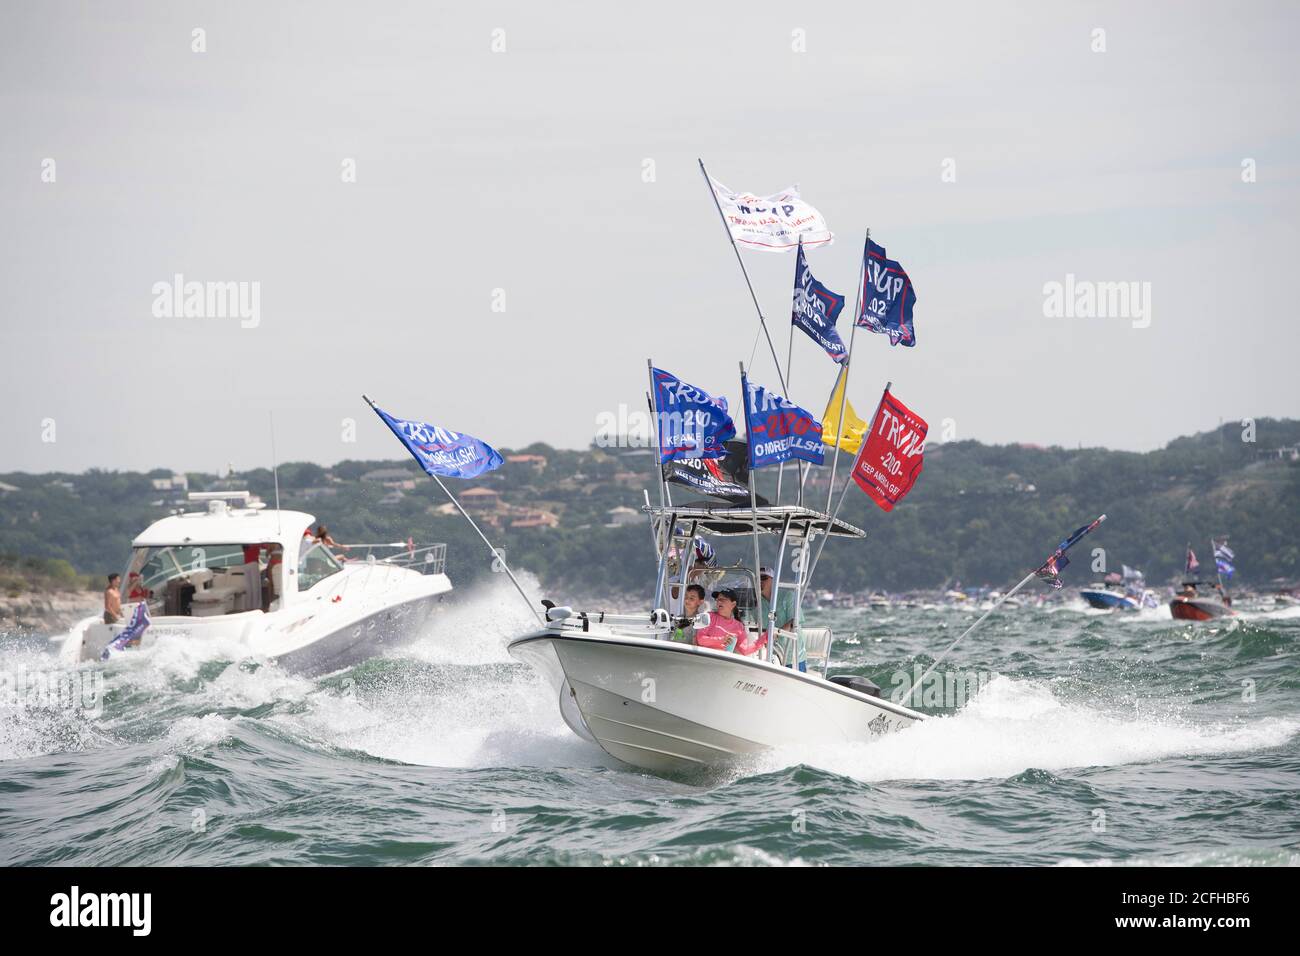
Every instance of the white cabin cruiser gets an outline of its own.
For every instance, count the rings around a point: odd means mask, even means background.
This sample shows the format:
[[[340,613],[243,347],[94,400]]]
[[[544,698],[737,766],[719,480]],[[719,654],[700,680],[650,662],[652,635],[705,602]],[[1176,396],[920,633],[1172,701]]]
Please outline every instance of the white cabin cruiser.
[[[622,762],[660,773],[726,766],[744,756],[786,744],[864,742],[923,720],[923,715],[884,698],[869,679],[852,675],[827,675],[833,636],[829,628],[804,626],[801,621],[802,594],[807,583],[809,543],[819,534],[863,538],[863,530],[800,506],[738,507],[705,503],[649,508],[660,561],[654,610],[640,615],[616,615],[555,606],[547,602],[547,626],[509,642],[508,652],[547,675],[557,694],[562,715],[569,727]],[[698,560],[697,535],[748,535],[779,535],[774,593],[767,621],[746,621],[748,632],[755,639],[765,631],[773,637],[752,657],[682,641],[683,632],[705,621],[680,618],[686,586],[725,587],[741,595],[740,608],[755,609],[758,579],[753,566],[712,567]],[[780,630],[773,608],[780,606],[781,568],[787,545],[793,549],[796,581],[783,586],[794,590],[794,629]]]
[[[97,660],[126,627],[136,604],[146,601],[151,623],[140,640],[144,646],[160,640],[234,639],[244,643],[251,655],[268,658],[296,673],[315,675],[338,670],[375,655],[380,648],[415,634],[452,587],[444,569],[446,545],[370,545],[363,560],[343,560],[308,533],[315,517],[302,512],[266,509],[241,491],[190,493],[189,499],[207,503],[206,511],[179,513],[153,523],[133,541],[133,553],[122,585],[123,621],[107,625],[100,616],[84,619],[63,638],[61,656],[68,662]],[[395,549],[396,554],[378,559],[374,549]]]

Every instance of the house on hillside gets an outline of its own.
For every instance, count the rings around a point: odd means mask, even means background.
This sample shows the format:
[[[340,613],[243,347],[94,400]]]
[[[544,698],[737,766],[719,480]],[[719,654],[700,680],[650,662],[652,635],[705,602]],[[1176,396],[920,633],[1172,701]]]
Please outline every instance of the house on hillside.
[[[411,472],[405,469],[397,468],[390,469],[378,469],[362,475],[361,480],[367,482],[372,482],[381,484],[387,488],[406,491],[415,489],[415,482]]]
[[[1014,492],[1021,493],[1035,493],[1037,489],[1035,485],[1024,480],[1021,476],[1013,472],[1005,476],[1004,481]]]
[[[558,526],[559,518],[551,512],[531,509],[518,509],[512,516],[508,526],[512,528],[522,529],[533,528],[553,528]]]
[[[624,506],[618,506],[605,512],[609,518],[606,527],[616,528],[636,524],[642,522],[642,515],[635,509]]]
[[[484,487],[474,487],[460,494],[460,500],[468,512],[478,514],[494,514],[502,511],[504,506],[499,492]]]
[[[320,487],[312,487],[301,489],[296,492],[296,496],[308,501],[316,500],[321,498],[336,497],[338,493],[338,488],[322,486]]]
[[[545,456],[526,454],[507,455],[505,461],[509,464],[530,468],[534,473],[539,474],[544,471],[548,463]]]

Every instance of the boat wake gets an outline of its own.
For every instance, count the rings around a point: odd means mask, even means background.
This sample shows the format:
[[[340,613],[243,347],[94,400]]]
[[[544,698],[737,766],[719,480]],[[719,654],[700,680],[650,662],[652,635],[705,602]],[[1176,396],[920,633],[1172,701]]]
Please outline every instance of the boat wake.
[[[497,580],[461,595],[457,602],[439,613],[418,640],[326,681],[298,707],[270,718],[282,726],[343,749],[360,751],[375,757],[419,765],[456,768],[612,766],[603,753],[575,736],[561,720],[553,693],[543,678],[510,658],[505,649],[508,639],[536,624],[507,581]],[[536,583],[524,577],[524,587],[536,590]]]
[[[1046,771],[1152,762],[1172,757],[1248,752],[1281,746],[1300,731],[1300,719],[1272,718],[1202,726],[1166,714],[1115,714],[1089,705],[1059,700],[1046,683],[996,676],[967,707],[951,716],[939,717],[865,745],[785,748],[767,753],[753,770],[767,772],[803,763],[866,782],[907,779],[943,780],[1007,778],[1033,768]]]

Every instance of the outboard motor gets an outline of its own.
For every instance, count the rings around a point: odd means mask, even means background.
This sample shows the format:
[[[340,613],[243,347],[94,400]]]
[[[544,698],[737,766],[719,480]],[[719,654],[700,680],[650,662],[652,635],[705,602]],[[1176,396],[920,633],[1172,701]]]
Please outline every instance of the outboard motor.
[[[873,697],[881,698],[881,688],[868,678],[856,675],[846,674],[829,675],[829,680],[834,683]]]

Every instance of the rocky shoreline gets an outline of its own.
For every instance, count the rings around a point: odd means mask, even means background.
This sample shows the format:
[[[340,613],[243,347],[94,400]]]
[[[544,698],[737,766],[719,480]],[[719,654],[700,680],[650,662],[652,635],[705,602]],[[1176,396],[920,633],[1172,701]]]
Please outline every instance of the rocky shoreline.
[[[17,595],[0,595],[0,631],[40,631],[53,634],[69,629],[74,623],[97,612],[102,606],[102,597],[97,593],[84,590],[27,592]]]

